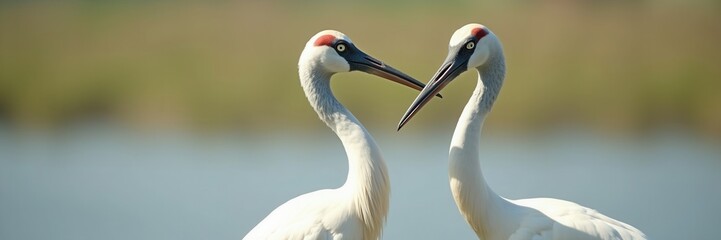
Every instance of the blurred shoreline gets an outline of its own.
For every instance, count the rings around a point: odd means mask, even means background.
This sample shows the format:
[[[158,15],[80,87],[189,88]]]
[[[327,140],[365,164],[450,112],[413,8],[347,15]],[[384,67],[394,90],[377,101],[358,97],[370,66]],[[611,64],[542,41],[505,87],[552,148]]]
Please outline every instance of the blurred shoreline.
[[[721,135],[721,67],[721,47],[720,3],[713,1],[606,1],[492,2],[456,1],[441,3],[412,1],[359,3],[314,1],[301,4],[290,1],[257,1],[200,3],[191,1],[175,2],[160,1],[123,3],[108,1],[19,1],[0,4],[0,122],[17,129],[58,129],[100,119],[139,129],[174,128],[202,131],[229,131],[262,132],[275,130],[324,128],[306,102],[297,80],[296,61],[304,42],[317,31],[329,28],[344,31],[365,51],[424,82],[431,76],[446,53],[446,44],[453,29],[469,22],[480,22],[490,27],[503,40],[509,69],[504,88],[487,125],[488,131],[529,133],[560,130],[568,125],[595,131],[634,135],[648,135],[666,129],[682,129],[696,135],[719,139]],[[337,97],[367,125],[390,130],[417,93],[364,74],[353,73],[336,76],[333,84]],[[475,73],[465,74],[444,92],[445,98],[431,103],[414,121],[419,128],[453,125],[475,83]],[[345,13],[346,7],[362,13],[354,17]]]

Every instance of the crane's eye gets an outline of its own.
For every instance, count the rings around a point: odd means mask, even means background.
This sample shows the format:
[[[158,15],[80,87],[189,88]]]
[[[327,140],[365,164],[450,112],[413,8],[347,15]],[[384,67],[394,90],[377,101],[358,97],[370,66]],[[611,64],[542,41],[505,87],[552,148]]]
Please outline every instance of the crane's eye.
[[[338,52],[344,52],[346,50],[347,46],[345,44],[341,43],[340,43],[335,46],[337,47],[335,47]]]
[[[466,44],[466,48],[469,49],[473,49],[475,47],[475,43],[473,42],[469,42]]]

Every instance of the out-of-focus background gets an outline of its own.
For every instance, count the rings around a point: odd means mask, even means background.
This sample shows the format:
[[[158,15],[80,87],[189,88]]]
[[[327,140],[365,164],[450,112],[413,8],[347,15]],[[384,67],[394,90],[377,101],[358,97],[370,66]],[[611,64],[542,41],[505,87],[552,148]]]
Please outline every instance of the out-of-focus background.
[[[504,87],[484,130],[482,167],[495,191],[509,198],[554,197],[578,202],[638,227],[654,239],[712,239],[719,234],[721,163],[721,2],[709,0],[673,1],[452,1],[206,1],[0,1],[0,239],[238,239],[282,202],[303,193],[342,185],[347,167],[341,145],[309,107],[298,82],[297,59],[306,41],[319,30],[334,29],[347,33],[362,50],[424,82],[435,72],[445,56],[449,36],[460,26],[474,21],[488,26],[504,43],[508,72]],[[476,74],[467,72],[443,91],[445,98],[434,100],[399,133],[394,126],[417,92],[361,72],[334,75],[333,88],[336,95],[374,134],[388,161],[393,190],[384,239],[471,239],[475,237],[456,209],[447,187],[446,154],[455,121],[475,84]]]

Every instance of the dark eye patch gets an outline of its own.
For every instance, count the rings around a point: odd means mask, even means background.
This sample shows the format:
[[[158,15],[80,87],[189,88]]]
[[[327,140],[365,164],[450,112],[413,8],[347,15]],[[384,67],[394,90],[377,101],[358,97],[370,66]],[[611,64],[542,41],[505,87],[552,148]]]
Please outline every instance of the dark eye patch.
[[[351,44],[344,40],[340,39],[338,39],[333,45],[333,47],[337,53],[342,54],[340,55],[346,54],[351,51],[352,51],[351,46]],[[339,48],[340,45],[343,45],[342,50],[340,49]]]

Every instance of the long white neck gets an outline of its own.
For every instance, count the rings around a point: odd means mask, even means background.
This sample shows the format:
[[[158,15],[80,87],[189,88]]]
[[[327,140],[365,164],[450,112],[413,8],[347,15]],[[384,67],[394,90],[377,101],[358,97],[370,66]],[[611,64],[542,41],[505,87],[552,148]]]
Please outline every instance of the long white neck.
[[[503,218],[507,217],[507,209],[512,208],[512,204],[498,195],[489,187],[484,178],[480,167],[479,158],[480,137],[483,123],[493,104],[499,92],[503,82],[505,71],[505,65],[502,53],[498,53],[490,58],[487,63],[477,69],[479,74],[477,86],[465,107],[458,121],[451,143],[449,157],[449,180],[454,199],[460,211],[479,237],[483,239],[497,239],[497,236],[488,236],[487,233],[494,232],[504,232],[502,224],[493,224],[504,222]]]
[[[328,125],[337,135],[341,141],[347,155],[349,167],[346,183],[337,190],[349,196],[349,203],[364,223],[364,239],[378,239],[380,235],[388,211],[390,190],[390,186],[387,168],[380,151],[373,138],[360,122],[335,98],[330,87],[330,78],[332,74],[321,70],[312,64],[299,65],[299,73],[304,91],[311,105],[317,113],[320,119]]]

